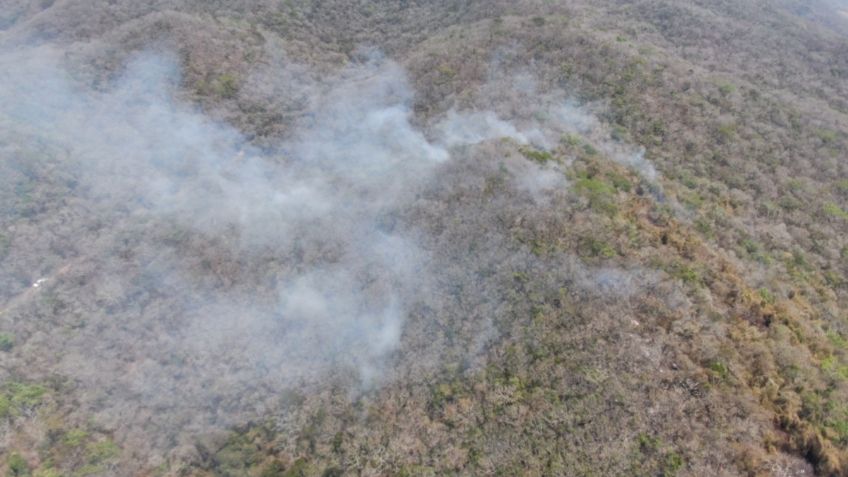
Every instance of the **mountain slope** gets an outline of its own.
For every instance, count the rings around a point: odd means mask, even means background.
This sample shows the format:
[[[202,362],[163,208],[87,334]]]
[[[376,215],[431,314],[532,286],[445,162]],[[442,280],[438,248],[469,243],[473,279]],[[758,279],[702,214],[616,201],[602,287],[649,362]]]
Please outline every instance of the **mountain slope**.
[[[150,475],[846,475],[848,471],[848,241],[848,40],[833,3],[759,1],[519,2],[438,1],[324,2],[8,2],[0,8],[2,54],[2,232],[0,236],[1,462],[18,475]]]

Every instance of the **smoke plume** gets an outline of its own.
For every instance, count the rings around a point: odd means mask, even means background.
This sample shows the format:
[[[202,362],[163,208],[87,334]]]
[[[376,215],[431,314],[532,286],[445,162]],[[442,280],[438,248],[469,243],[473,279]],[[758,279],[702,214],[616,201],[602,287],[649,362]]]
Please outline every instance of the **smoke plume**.
[[[451,339],[436,336],[430,326],[459,328],[475,339],[461,347],[469,360],[498,332],[514,270],[542,272],[547,267],[525,249],[515,247],[493,224],[514,222],[568,189],[560,164],[539,164],[512,153],[515,144],[551,149],[565,130],[589,135],[600,126],[591,115],[562,96],[544,96],[523,85],[519,94],[532,95],[541,114],[512,121],[494,109],[451,110],[428,126],[415,127],[411,110],[414,94],[400,65],[374,54],[317,82],[291,86],[307,105],[288,136],[273,147],[256,147],[239,131],[174,98],[182,82],[175,57],[152,53],[137,55],[110,84],[94,89],[74,76],[60,49],[41,47],[0,53],[0,145],[6,222],[12,237],[8,274],[18,283],[0,318],[27,341],[17,361],[5,367],[6,376],[19,364],[46,375],[57,370],[78,384],[80,406],[125,441],[135,435],[153,449],[174,448],[173,436],[161,429],[184,429],[178,440],[276,406],[282,390],[307,386],[330,376],[362,390],[389,379],[399,360],[393,357],[406,348],[412,370],[444,356]],[[485,199],[485,178],[504,176],[513,195]],[[554,290],[581,265],[564,256],[548,286]],[[630,283],[619,274],[604,270],[603,282]],[[29,222],[53,223],[53,230],[33,230]],[[309,75],[281,74],[281,79],[303,78]],[[592,281],[582,272],[576,282]],[[53,350],[35,359],[39,349]],[[641,159],[629,161],[644,169]]]

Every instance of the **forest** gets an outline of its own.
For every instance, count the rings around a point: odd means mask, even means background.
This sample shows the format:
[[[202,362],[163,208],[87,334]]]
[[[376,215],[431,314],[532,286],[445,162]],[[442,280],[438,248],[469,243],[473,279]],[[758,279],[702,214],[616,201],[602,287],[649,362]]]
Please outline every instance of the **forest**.
[[[848,476],[848,2],[831,0],[0,0],[0,477],[583,476]]]

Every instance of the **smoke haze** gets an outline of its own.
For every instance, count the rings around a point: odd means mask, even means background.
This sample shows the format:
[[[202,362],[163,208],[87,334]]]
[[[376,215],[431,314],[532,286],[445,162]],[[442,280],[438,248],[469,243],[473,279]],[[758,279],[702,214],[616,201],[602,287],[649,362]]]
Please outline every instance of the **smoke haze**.
[[[256,147],[236,130],[173,98],[181,77],[174,57],[149,53],[139,55],[106,87],[92,90],[70,74],[61,51],[44,47],[0,53],[0,121],[3,131],[3,190],[15,191],[40,176],[64,187],[65,196],[48,198],[55,206],[53,235],[11,248],[26,251],[15,263],[19,294],[43,293],[42,306],[60,307],[58,322],[20,322],[29,305],[13,299],[0,318],[16,324],[33,350],[46,346],[55,352],[36,361],[43,373],[56,368],[81,386],[81,407],[95,409],[96,422],[124,437],[147,436],[150,448],[174,448],[173,435],[161,429],[187,429],[177,439],[237,422],[242,414],[275,407],[283,390],[301,388],[329,377],[361,390],[383,383],[401,368],[392,356],[402,348],[416,349],[416,358],[406,360],[407,371],[434,365],[449,344],[426,329],[434,323],[470,330],[475,340],[459,347],[470,361],[495,336],[514,270],[545,270],[548,266],[495,230],[477,235],[500,222],[518,220],[567,191],[562,163],[538,164],[515,153],[517,145],[545,149],[554,148],[564,130],[590,136],[600,127],[595,119],[562,95],[544,96],[522,75],[513,86],[532,100],[541,114],[511,123],[492,110],[452,110],[426,128],[414,127],[410,105],[414,96],[401,66],[374,53],[319,82],[290,86],[306,100],[306,111],[286,139],[272,147]],[[626,271],[587,272],[572,258],[564,255],[548,286],[557,291],[565,278],[586,289],[601,281],[626,296],[634,286]],[[510,196],[484,199],[484,178],[505,176]],[[290,65],[280,78],[308,77],[303,66]],[[631,164],[653,180],[655,173],[638,155]],[[482,199],[451,198],[464,191]],[[47,215],[47,208],[26,213]]]

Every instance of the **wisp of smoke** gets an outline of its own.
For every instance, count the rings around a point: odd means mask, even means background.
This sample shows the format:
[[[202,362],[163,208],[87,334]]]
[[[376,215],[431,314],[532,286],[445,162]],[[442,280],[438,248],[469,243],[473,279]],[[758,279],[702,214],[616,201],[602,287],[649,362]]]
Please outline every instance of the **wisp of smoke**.
[[[31,251],[46,256],[56,247],[76,250],[74,257],[57,259],[62,267],[44,280],[59,295],[75,292],[79,310],[91,324],[62,337],[46,326],[43,340],[62,343],[63,352],[55,354],[56,367],[89,390],[81,405],[93,407],[109,394],[111,404],[97,411],[99,423],[124,433],[144,435],[144,429],[121,425],[134,417],[157,426],[227,425],[232,420],[227,409],[260,408],[281,390],[337,370],[352,371],[359,386],[373,386],[385,378],[385,369],[403,341],[405,321],[414,308],[439,308],[431,296],[435,288],[453,287],[450,274],[435,272],[433,250],[422,246],[416,232],[396,217],[440,179],[439,172],[462,147],[507,140],[549,149],[564,131],[591,132],[596,120],[576,105],[563,100],[541,101],[540,115],[509,122],[492,110],[450,111],[431,127],[430,136],[412,124],[412,93],[402,67],[376,55],[318,83],[297,88],[308,95],[308,114],[299,119],[290,137],[273,148],[256,148],[237,129],[209,118],[195,108],[174,100],[173,92],[181,82],[177,60],[165,54],[140,54],[110,84],[100,90],[85,87],[69,73],[60,50],[42,47],[0,53],[0,127],[3,138],[52,152],[25,159],[18,149],[1,149],[4,170],[18,178],[33,168],[69,183],[58,212],[79,221],[61,241]],[[515,179],[513,185],[537,198],[564,187],[562,171],[518,158],[503,166]],[[640,157],[629,162],[651,179],[654,173]],[[198,402],[216,402],[207,413],[198,412]],[[610,272],[606,281],[615,285],[624,279]],[[455,273],[472,277],[478,272],[459,268]],[[519,94],[536,94],[526,84]]]

